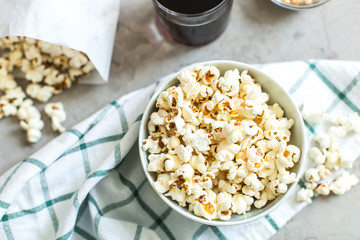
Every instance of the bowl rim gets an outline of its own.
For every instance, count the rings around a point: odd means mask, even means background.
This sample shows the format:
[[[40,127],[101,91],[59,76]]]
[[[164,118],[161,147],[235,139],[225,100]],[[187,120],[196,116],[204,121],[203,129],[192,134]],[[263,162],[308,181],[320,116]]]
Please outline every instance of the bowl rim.
[[[303,174],[305,166],[305,154],[307,150],[305,126],[299,108],[298,108],[288,92],[277,82],[268,75],[259,69],[246,63],[229,60],[212,60],[210,61],[198,62],[181,68],[180,70],[166,76],[162,78],[162,82],[157,86],[146,107],[140,124],[138,139],[138,145],[141,164],[146,177],[148,180],[154,192],[169,206],[174,210],[185,217],[199,223],[207,225],[218,226],[231,226],[251,222],[267,215],[283,203],[291,194],[297,186],[297,182],[292,183],[285,194],[281,195],[281,198],[270,207],[257,215],[235,221],[212,220],[208,220],[202,217],[196,215],[187,209],[180,206],[172,200],[164,195],[156,191],[153,186],[154,180],[148,171],[146,170],[148,162],[146,151],[142,150],[142,142],[146,137],[146,131],[148,120],[159,95],[171,81],[175,81],[177,74],[186,68],[198,65],[229,64],[240,70],[248,70],[252,72],[257,72],[263,75],[280,89],[291,101],[291,108],[295,109],[294,113],[300,121],[300,132],[302,136],[301,142],[302,148],[298,147],[301,149],[301,156],[298,162],[298,166],[297,177],[299,177]]]
[[[324,0],[320,2],[309,5],[296,5],[290,4],[283,2],[280,0],[270,0],[270,1],[279,6],[287,9],[294,10],[302,10],[311,9],[322,5],[326,3],[331,0]]]

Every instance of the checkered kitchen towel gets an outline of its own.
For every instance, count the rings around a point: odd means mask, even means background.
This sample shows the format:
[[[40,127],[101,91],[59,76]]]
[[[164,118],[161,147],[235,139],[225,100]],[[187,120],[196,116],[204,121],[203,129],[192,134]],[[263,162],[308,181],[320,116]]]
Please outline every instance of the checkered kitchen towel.
[[[0,239],[160,239],[267,239],[307,204],[295,202],[295,193],[273,212],[259,220],[239,226],[219,227],[202,225],[186,219],[161,202],[145,178],[138,156],[136,144],[139,126],[144,108],[156,86],[154,84],[148,87],[126,95],[106,106],[89,118],[55,139],[42,149],[9,170],[0,179]],[[360,62],[318,61],[311,60],[261,65],[257,66],[269,74],[291,93],[296,102],[300,105],[306,100],[323,107],[329,112],[345,115],[352,111],[360,113]],[[308,133],[312,134],[318,130],[318,126],[307,125]],[[346,141],[351,144],[360,144],[359,138]]]

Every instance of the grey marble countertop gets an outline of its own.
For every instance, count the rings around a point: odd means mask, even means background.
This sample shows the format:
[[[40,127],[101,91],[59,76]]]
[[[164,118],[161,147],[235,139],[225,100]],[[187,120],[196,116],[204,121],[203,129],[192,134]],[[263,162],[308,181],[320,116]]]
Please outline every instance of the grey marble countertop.
[[[251,63],[260,63],[307,59],[311,58],[324,59],[360,60],[360,1],[342,0],[333,0],[318,8],[299,12],[283,9],[266,0],[235,0],[229,26],[223,35],[215,41],[205,46],[196,48],[180,45],[167,40],[157,30],[154,23],[154,12],[150,0],[122,0],[121,10],[115,43],[109,83],[102,85],[77,85],[52,99],[52,101],[63,101],[69,117],[64,125],[69,128],[113,100],[129,92],[147,85],[164,76],[186,65],[196,62],[215,59],[228,59]],[[358,217],[360,213],[360,184],[344,196],[340,197],[319,198],[314,203],[303,210],[273,236],[272,239],[360,239],[360,231]],[[37,144],[27,144],[24,132],[20,129],[17,118],[0,119],[0,173],[4,172],[13,165],[31,154],[58,135],[51,131],[50,122],[46,119],[42,138]],[[358,176],[360,176],[359,163],[355,169]],[[41,110],[43,105],[38,105]]]

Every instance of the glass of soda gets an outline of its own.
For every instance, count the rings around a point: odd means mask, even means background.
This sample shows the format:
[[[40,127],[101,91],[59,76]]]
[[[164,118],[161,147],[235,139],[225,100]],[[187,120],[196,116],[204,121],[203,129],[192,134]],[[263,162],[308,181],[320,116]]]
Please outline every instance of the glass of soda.
[[[155,5],[156,15],[156,22],[161,31],[169,38],[180,43],[193,46],[198,46],[206,44],[214,40],[222,34],[228,24],[231,8],[234,0],[153,0],[153,4]]]

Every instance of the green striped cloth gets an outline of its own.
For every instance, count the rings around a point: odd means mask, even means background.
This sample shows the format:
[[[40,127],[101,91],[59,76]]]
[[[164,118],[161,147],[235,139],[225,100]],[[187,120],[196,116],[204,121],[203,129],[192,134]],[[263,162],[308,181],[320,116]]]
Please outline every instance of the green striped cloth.
[[[130,93],[111,103],[78,125],[61,135],[34,154],[9,170],[0,179],[0,239],[215,239],[267,239],[307,204],[295,202],[295,192],[289,199],[267,216],[253,222],[238,226],[218,227],[202,225],[188,220],[171,209],[160,200],[147,181],[141,168],[136,145],[139,126],[145,105],[156,87],[156,83],[146,88]],[[339,61],[311,60],[260,65],[257,66],[277,80],[284,88],[288,90],[299,105],[306,100],[337,114],[343,115],[353,111],[360,113],[360,63]],[[311,126],[307,124],[309,134],[316,132],[321,126]],[[359,144],[359,139],[348,139],[349,147]]]

